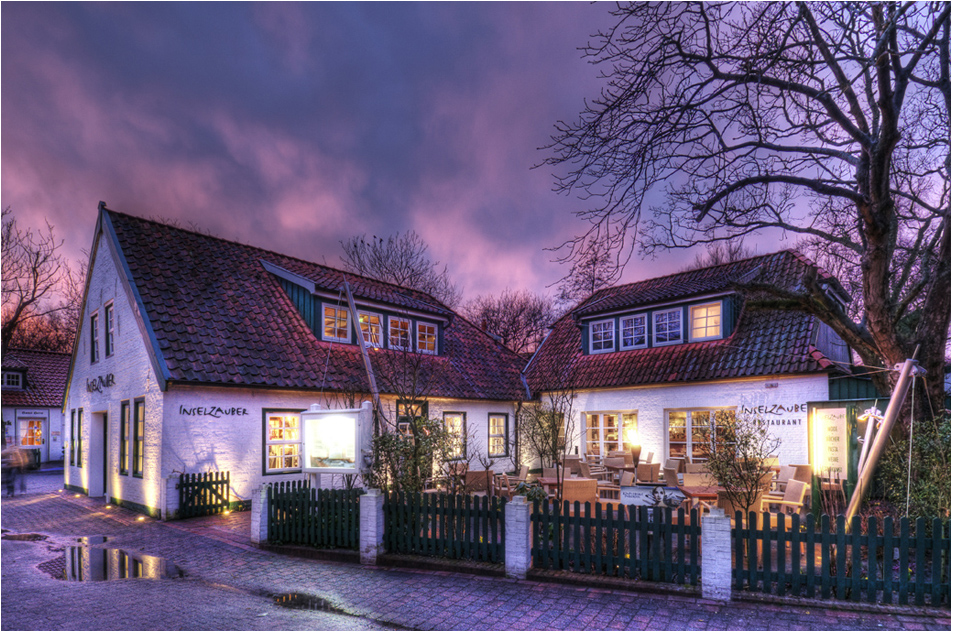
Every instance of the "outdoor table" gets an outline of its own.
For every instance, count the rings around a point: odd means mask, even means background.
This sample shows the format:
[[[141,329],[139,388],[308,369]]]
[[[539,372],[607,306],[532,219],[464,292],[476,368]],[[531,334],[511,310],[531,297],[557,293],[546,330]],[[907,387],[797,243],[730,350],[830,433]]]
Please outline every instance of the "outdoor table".
[[[537,477],[536,481],[546,490],[547,494],[551,495],[555,493],[555,488],[559,485],[560,478],[554,477]],[[563,479],[583,480],[586,479],[581,477],[571,476]]]
[[[636,474],[636,470],[635,466],[620,466],[604,464],[604,466],[610,473],[614,481],[619,481],[622,472],[627,471]]]
[[[724,491],[724,488],[720,486],[687,486],[681,485],[677,488],[682,491],[686,496],[692,500],[692,507],[696,506],[698,501],[717,501],[719,491]]]

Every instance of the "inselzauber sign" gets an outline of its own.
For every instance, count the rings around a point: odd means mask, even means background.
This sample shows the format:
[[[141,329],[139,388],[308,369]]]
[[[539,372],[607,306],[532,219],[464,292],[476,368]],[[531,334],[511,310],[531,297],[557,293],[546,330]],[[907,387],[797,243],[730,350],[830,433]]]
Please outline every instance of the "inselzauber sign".
[[[110,373],[105,376],[100,376],[87,380],[87,388],[88,392],[97,392],[102,393],[103,389],[114,386],[115,382],[114,375]]]
[[[240,407],[234,407],[226,408],[214,406],[206,407],[187,407],[180,405],[179,410],[179,415],[194,416],[206,416],[214,418],[219,418],[223,416],[244,416],[248,415],[247,409]]]
[[[806,414],[808,410],[807,403],[804,404],[795,404],[791,405],[777,404],[763,405],[748,407],[741,407],[742,414],[766,416],[775,416],[774,420],[769,417],[768,422],[769,426],[799,425],[803,423],[803,418],[799,417],[789,418],[780,418],[787,414]]]

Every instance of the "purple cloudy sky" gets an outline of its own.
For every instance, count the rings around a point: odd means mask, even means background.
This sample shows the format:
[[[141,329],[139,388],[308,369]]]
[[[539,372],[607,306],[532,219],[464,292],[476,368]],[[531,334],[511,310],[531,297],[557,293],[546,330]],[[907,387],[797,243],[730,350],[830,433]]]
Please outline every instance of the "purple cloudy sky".
[[[21,223],[39,226],[46,217],[65,240],[68,256],[78,259],[89,246],[99,200],[124,213],[194,222],[220,236],[339,266],[340,241],[358,233],[385,235],[414,228],[430,245],[433,256],[446,264],[467,298],[512,287],[542,292],[566,272],[543,248],[556,245],[586,228],[572,213],[586,202],[553,193],[550,169],[530,169],[547,155],[541,151],[558,119],[575,119],[585,99],[599,94],[598,70],[581,58],[578,50],[597,30],[611,25],[610,5],[565,3],[395,4],[172,4],[104,4],[2,3],[2,206],[10,206]],[[684,252],[650,263],[633,262],[626,280],[668,273],[691,255]]]

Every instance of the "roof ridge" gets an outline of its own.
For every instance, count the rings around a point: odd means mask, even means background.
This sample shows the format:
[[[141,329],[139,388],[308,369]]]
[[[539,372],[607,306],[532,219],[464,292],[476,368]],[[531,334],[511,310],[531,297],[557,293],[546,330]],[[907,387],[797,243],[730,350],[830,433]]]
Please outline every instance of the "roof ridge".
[[[306,260],[302,258],[251,244],[210,234],[204,233],[198,230],[183,228],[170,223],[142,217],[104,207],[104,210],[111,214],[122,216],[141,222],[163,227],[202,238],[239,246],[282,258],[296,261],[305,264],[319,267],[331,272],[345,274],[351,277],[385,285],[401,291],[410,291],[418,293],[432,300],[437,308],[454,311],[450,307],[445,305],[430,294],[424,291],[369,277],[317,262]]]
[[[28,348],[8,347],[4,353],[21,352],[25,352],[37,354],[52,354],[70,356],[72,355],[72,352],[66,352],[51,350],[44,350]]]

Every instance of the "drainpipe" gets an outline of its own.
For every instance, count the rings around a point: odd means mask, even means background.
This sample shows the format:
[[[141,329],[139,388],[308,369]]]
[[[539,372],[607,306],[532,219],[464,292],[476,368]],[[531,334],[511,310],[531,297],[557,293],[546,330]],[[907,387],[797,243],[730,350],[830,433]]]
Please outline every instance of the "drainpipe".
[[[856,513],[872,479],[875,468],[884,450],[892,428],[900,413],[900,408],[905,398],[911,379],[919,369],[917,362],[915,358],[919,350],[919,344],[911,358],[906,360],[900,368],[900,374],[886,411],[881,429],[877,433],[850,501],[845,514],[845,520],[848,525]]]

